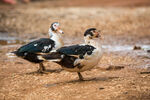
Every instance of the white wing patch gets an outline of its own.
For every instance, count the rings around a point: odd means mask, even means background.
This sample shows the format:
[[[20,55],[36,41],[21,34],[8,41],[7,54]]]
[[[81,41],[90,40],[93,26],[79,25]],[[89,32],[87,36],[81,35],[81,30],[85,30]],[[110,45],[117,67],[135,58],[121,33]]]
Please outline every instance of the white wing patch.
[[[25,56],[29,53],[25,52],[24,55]]]
[[[34,46],[37,46],[39,44],[34,44]]]
[[[44,50],[43,48],[42,52],[45,52],[51,48],[51,45],[47,45],[49,46],[44,46]]]

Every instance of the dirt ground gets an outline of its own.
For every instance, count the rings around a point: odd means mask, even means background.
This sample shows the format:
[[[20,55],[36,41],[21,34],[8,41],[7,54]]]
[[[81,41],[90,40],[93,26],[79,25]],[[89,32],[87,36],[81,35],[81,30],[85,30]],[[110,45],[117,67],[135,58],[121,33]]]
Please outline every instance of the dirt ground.
[[[110,2],[102,0],[88,0],[89,2],[85,0],[73,0],[72,2],[68,2],[68,0],[57,0],[52,1],[47,1],[43,2],[39,1],[28,4],[19,4],[12,6],[0,4],[0,56],[0,100],[78,100],[146,100],[150,100],[150,53],[146,50],[150,50],[150,13],[149,0],[135,0],[135,2],[128,0],[124,2],[120,0],[114,0],[114,2]],[[48,74],[42,75],[35,73],[39,66],[19,58],[11,58],[6,54],[18,48],[23,44],[37,38],[48,37],[47,32],[50,24],[55,21],[61,22],[61,29],[65,32],[64,37],[65,45],[77,44],[83,42],[83,34],[86,29],[90,27],[95,27],[101,30],[103,38],[104,38],[102,42],[104,50],[104,54],[98,65],[89,71],[81,72],[86,81],[78,81],[77,73],[73,73],[62,70],[62,67],[52,62],[45,62],[44,65],[46,66]],[[139,46],[143,49],[133,50],[134,46]]]

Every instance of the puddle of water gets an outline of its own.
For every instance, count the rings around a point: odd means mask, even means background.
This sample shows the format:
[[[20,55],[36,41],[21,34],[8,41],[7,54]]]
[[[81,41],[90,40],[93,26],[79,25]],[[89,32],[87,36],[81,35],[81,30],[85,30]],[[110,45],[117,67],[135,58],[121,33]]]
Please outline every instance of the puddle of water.
[[[119,51],[132,51],[134,47],[133,45],[123,45],[125,46],[121,45],[102,45],[102,49],[103,48],[108,51],[114,52]],[[140,49],[145,51],[147,50],[150,50],[150,45],[138,45],[142,48]]]
[[[150,50],[150,45],[142,45],[142,47],[141,45],[142,49],[148,51],[146,50]]]
[[[25,41],[23,41],[19,38],[11,36],[10,36],[8,32],[0,32],[0,45],[4,45],[2,46],[6,45],[19,44],[25,43]]]
[[[13,37],[0,37],[0,45],[7,45],[18,44],[22,44],[26,42],[24,41],[23,41],[20,39]]]
[[[102,45],[102,48],[106,49],[108,51],[113,51],[111,52],[115,51],[113,52],[118,51],[125,51],[128,50],[126,51],[133,50],[133,46],[125,45],[127,46],[114,45]]]

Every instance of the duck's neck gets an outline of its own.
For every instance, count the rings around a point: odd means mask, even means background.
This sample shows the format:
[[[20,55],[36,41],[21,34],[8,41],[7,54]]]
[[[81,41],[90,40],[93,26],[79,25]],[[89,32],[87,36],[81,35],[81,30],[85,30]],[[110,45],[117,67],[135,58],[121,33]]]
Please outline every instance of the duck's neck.
[[[87,45],[91,45],[97,48],[101,48],[101,43],[100,39],[96,38],[97,39],[84,38],[86,46]]]
[[[61,34],[60,36],[60,34],[55,32],[50,29],[49,30],[50,39],[52,39],[55,43],[55,49],[57,49],[65,45],[64,44]]]

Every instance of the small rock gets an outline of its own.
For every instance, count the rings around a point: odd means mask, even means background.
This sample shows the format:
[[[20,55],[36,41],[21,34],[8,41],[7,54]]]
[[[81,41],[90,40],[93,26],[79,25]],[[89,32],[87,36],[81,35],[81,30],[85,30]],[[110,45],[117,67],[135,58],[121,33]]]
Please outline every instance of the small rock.
[[[150,50],[147,50],[148,53],[150,53]]]
[[[103,90],[105,88],[101,87],[100,86],[99,90]]]
[[[148,71],[146,72],[140,72],[140,74],[150,74],[150,72]]]
[[[124,94],[128,94],[127,90],[125,93],[124,91]]]
[[[143,49],[139,46],[134,46],[133,50],[140,50]]]

